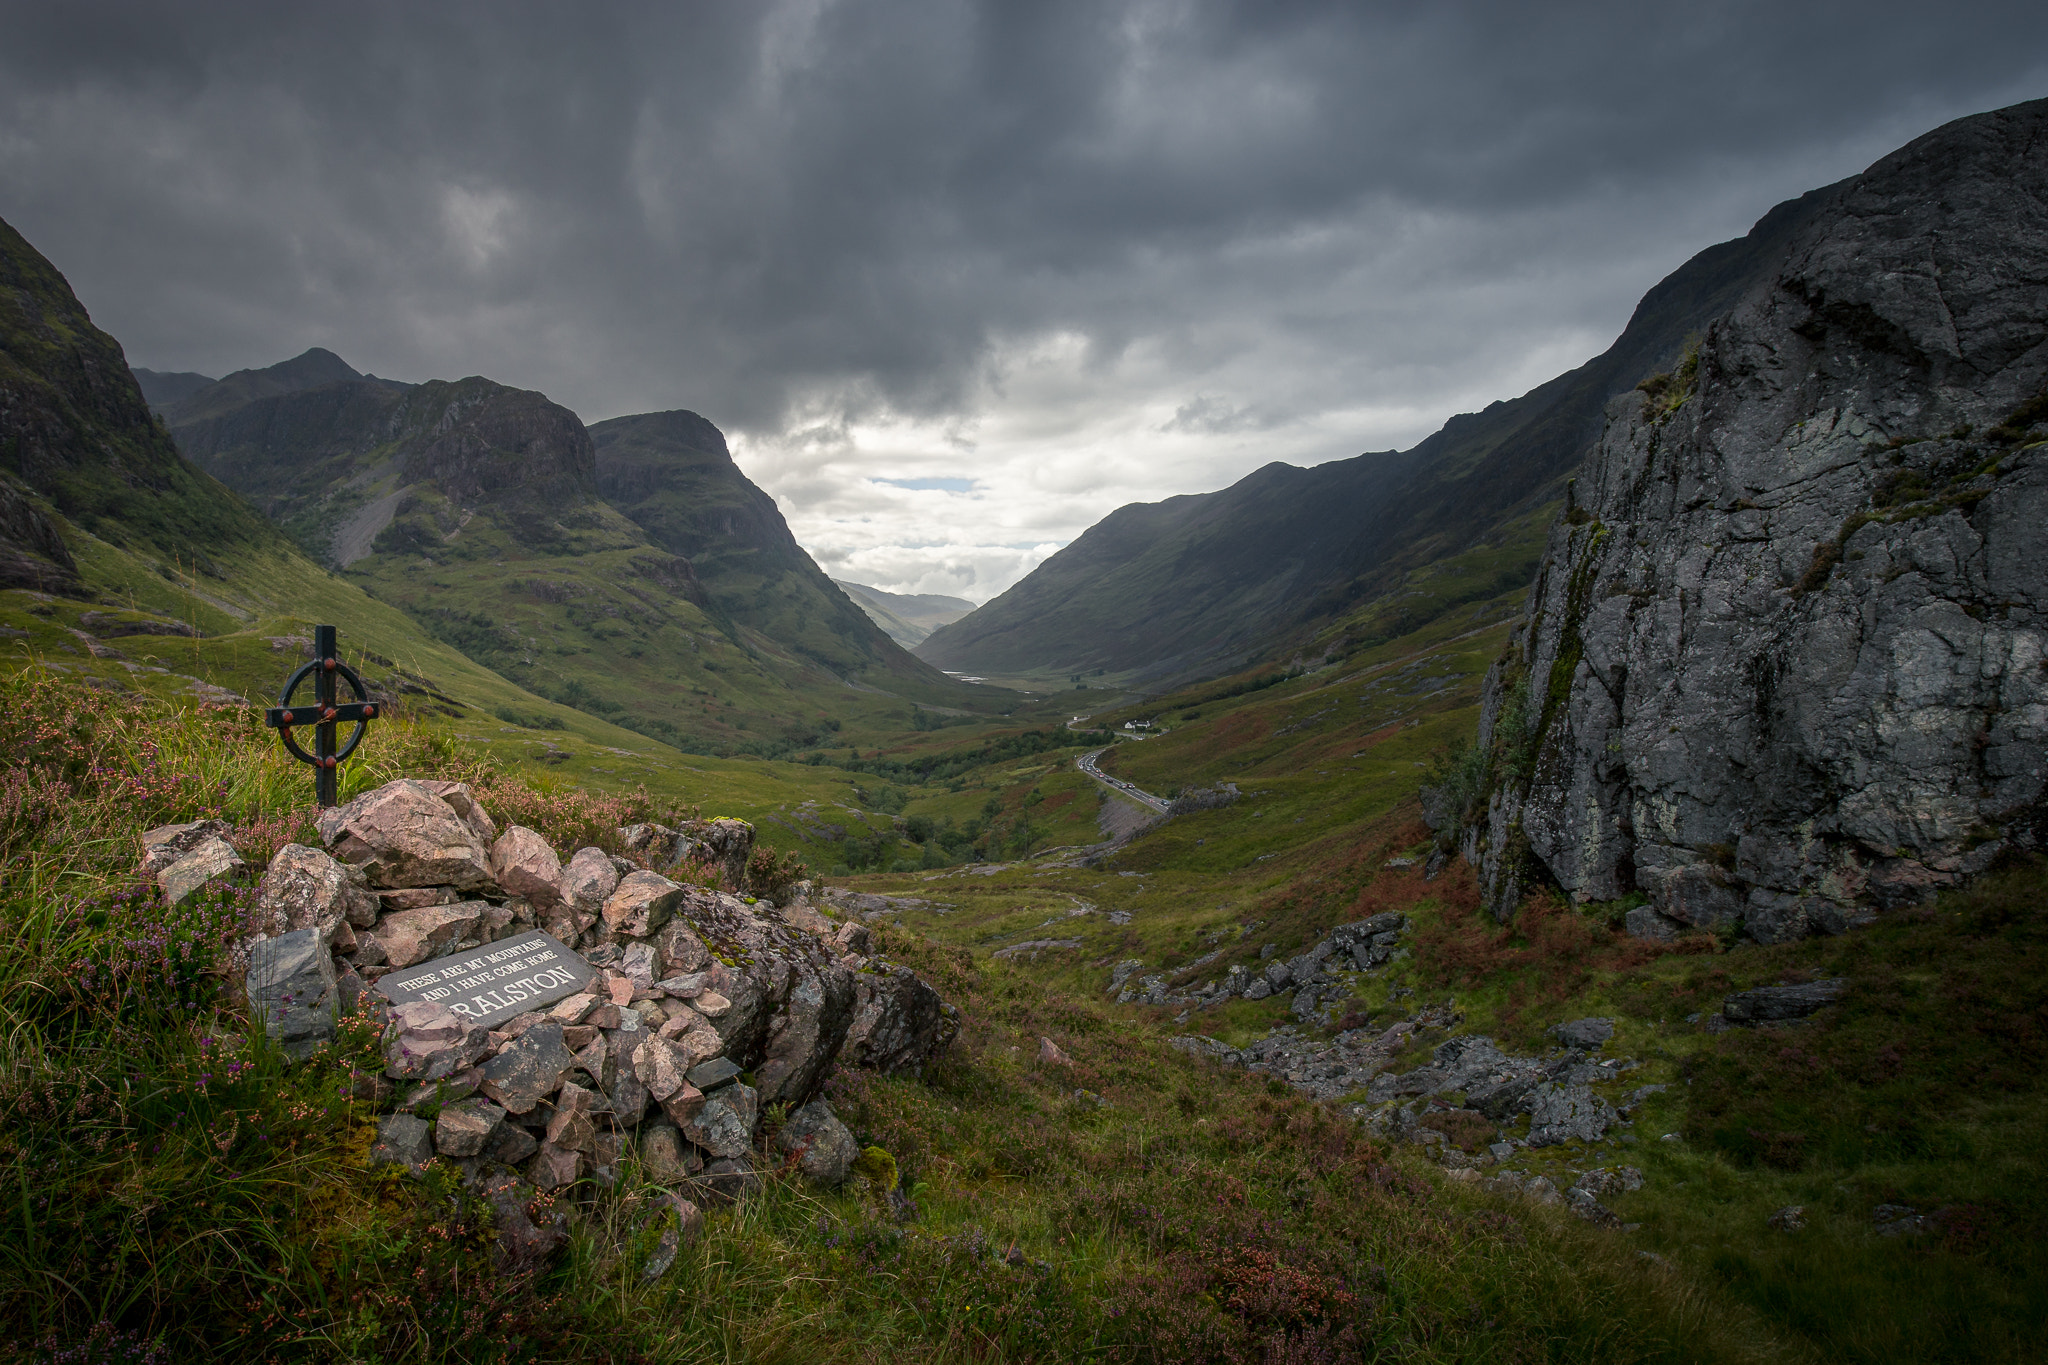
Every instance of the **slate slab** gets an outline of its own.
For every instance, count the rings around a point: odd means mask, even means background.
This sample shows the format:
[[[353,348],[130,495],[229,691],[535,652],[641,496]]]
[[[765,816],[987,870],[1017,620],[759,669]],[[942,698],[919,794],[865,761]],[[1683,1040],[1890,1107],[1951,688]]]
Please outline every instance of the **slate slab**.
[[[1585,1018],[1557,1025],[1549,1031],[1551,1036],[1566,1047],[1593,1050],[1598,1048],[1613,1037],[1614,1031],[1613,1020],[1608,1018]]]
[[[1764,987],[1728,996],[1724,1004],[1723,1015],[1731,1023],[1750,1025],[1761,1022],[1773,1022],[1807,1017],[1840,998],[1848,986],[1845,977],[1805,984]]]
[[[393,971],[380,978],[375,988],[396,1006],[420,1000],[438,1002],[486,1029],[584,991],[596,978],[596,970],[582,957],[548,933],[534,932],[408,968]]]
[[[728,1058],[716,1057],[690,1068],[687,1074],[688,1083],[701,1091],[708,1093],[734,1080],[741,1074],[742,1069]]]
[[[551,1021],[536,1025],[511,1042],[485,1064],[481,1091],[513,1114],[525,1114],[558,1090],[575,1059],[563,1043],[561,1026]]]
[[[263,1020],[267,1033],[291,1056],[302,1059],[336,1036],[337,986],[331,955],[315,929],[308,928],[258,942],[251,951],[244,987],[253,1012]]]

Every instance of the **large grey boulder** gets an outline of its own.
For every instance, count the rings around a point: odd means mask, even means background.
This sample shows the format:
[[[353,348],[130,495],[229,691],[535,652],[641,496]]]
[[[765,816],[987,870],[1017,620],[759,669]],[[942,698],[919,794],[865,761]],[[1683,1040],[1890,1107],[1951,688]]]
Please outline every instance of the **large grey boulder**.
[[[1513,914],[1531,861],[1580,902],[1647,892],[1651,905],[1629,913],[1631,931],[1662,938],[1685,926],[1779,942],[1915,903],[1983,869],[2006,842],[2037,843],[2048,756],[2048,424],[2016,413],[2048,385],[2048,102],[2038,101],[1948,124],[1833,188],[1789,238],[1783,261],[1705,333],[1694,367],[1609,404],[1605,431],[1550,539],[1520,630],[1487,679],[1480,744],[1532,757],[1500,778],[1463,837],[1497,915]]]
[[[690,1121],[680,1125],[683,1135],[714,1158],[744,1158],[751,1152],[753,1128],[759,1115],[759,1093],[752,1087],[736,1083],[721,1088],[709,1094]]]
[[[825,1188],[836,1188],[846,1181],[859,1154],[858,1145],[850,1129],[834,1115],[823,1100],[815,1100],[791,1113],[776,1135],[775,1144],[777,1150],[794,1158],[798,1167],[811,1182]]]
[[[855,1007],[842,1054],[849,1063],[886,1074],[917,1073],[945,1052],[959,1032],[958,1012],[907,967],[854,973]]]
[[[707,1030],[715,1033],[722,1055],[737,1067],[755,1073],[763,1104],[782,1102],[798,1105],[810,1100],[841,1053],[857,1020],[856,977],[825,942],[730,894],[684,885],[672,903],[674,920],[657,933],[665,971],[701,962],[701,977],[677,989],[692,992],[682,1041],[689,1046]],[[716,961],[703,946],[716,942],[732,961]]]
[[[1535,1089],[1525,1103],[1532,1123],[1527,1142],[1532,1147],[1550,1146],[1573,1140],[1590,1143],[1599,1140],[1618,1118],[1611,1105],[1584,1085],[1545,1083]]]
[[[1566,1047],[1590,1050],[1597,1049],[1614,1036],[1614,1022],[1611,1018],[1592,1017],[1562,1023],[1549,1030],[1551,1036]]]
[[[1729,1023],[1748,1025],[1805,1018],[1839,999],[1847,989],[1847,979],[1837,978],[1813,983],[1758,988],[1729,996],[1724,1003],[1723,1015]]]
[[[309,928],[258,941],[251,949],[243,986],[252,1014],[261,1021],[268,1036],[290,1056],[301,1059],[335,1038],[338,1009],[337,981],[332,955],[317,929]]]
[[[399,888],[451,886],[469,892],[493,886],[488,852],[497,832],[465,784],[400,779],[319,815],[316,825],[330,852],[340,861],[362,868],[372,887]]]
[[[531,1113],[540,1102],[559,1091],[571,1068],[576,1065],[575,1056],[565,1045],[562,1025],[551,1020],[529,1027],[485,1063],[481,1092],[516,1116]]]
[[[401,1112],[389,1115],[380,1121],[377,1140],[372,1147],[369,1160],[372,1167],[387,1164],[398,1165],[416,1173],[423,1170],[435,1155],[430,1124],[414,1115]]]

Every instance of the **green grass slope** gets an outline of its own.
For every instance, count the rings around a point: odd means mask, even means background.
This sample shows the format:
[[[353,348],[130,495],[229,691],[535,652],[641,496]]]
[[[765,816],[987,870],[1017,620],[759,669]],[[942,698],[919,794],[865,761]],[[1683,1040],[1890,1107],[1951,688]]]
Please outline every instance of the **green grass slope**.
[[[1065,724],[1068,693],[1002,719],[887,713],[790,763],[727,763],[593,741],[560,765],[536,764],[515,745],[571,737],[422,710],[381,733],[348,792],[401,772],[463,776],[552,838],[685,801],[748,818],[839,886],[898,898],[868,919],[886,954],[928,973],[967,1016],[956,1052],[923,1080],[841,1073],[829,1097],[863,1144],[883,1149],[913,1206],[905,1218],[877,1179],[824,1195],[778,1173],[757,1201],[709,1214],[704,1239],[648,1283],[619,1200],[646,1177],[560,1195],[576,1234],[564,1258],[532,1277],[477,1277],[489,1220],[450,1179],[372,1181],[361,1174],[372,1118],[340,1085],[350,1053],[293,1070],[264,1053],[183,956],[137,958],[124,888],[132,830],[216,811],[237,823],[253,857],[303,826],[304,780],[244,714],[83,686],[87,669],[126,669],[84,654],[0,680],[0,746],[20,780],[0,813],[11,877],[0,888],[0,995],[13,1107],[0,1162],[37,1180],[0,1270],[0,1310],[17,1340],[73,1349],[91,1336],[225,1358],[882,1359],[1773,1361],[2024,1361],[2044,1326],[2042,1151],[2048,872],[2020,861],[1962,894],[1850,937],[1757,949],[1700,938],[1663,950],[1619,934],[1619,906],[1575,907],[1539,894],[1507,928],[1489,920],[1462,865],[1425,880],[1416,787],[1473,726],[1480,677],[1500,649],[1518,593],[1472,596],[1498,568],[1482,556],[1412,579],[1425,624],[1374,643],[1360,621],[1340,658],[1296,672],[1259,670]],[[1132,956],[1179,984],[1299,951],[1334,925],[1388,908],[1410,915],[1413,956],[1358,982],[1349,1011],[1379,1026],[1448,1004],[1462,1032],[1541,1052],[1549,1024],[1599,1013],[1656,1094],[1602,1145],[1529,1150],[1516,1163],[1563,1186],[1592,1165],[1635,1164],[1645,1188],[1606,1200],[1631,1228],[1609,1229],[1453,1178],[1413,1148],[1387,1146],[1276,1081],[1191,1061],[1165,1040],[1192,1031],[1240,1044],[1293,1021],[1281,997],[1198,1012],[1115,1004],[1105,990],[1112,965]],[[1237,804],[1172,818],[1087,866],[1073,852],[1102,838],[1109,806],[1073,760],[1103,742],[1086,727],[1154,719],[1153,738],[1117,742],[1104,766],[1155,793],[1235,782]],[[1850,979],[1843,1003],[1797,1029],[1712,1034],[1689,1022],[1734,989],[1826,975]],[[20,594],[45,629],[80,620],[86,605]],[[1917,1209],[1923,1232],[1887,1238],[1871,1215],[1887,1203]],[[210,922],[198,913],[168,928],[203,958]],[[190,640],[116,636],[123,651],[176,650]],[[1806,1226],[1779,1232],[1769,1216],[1796,1203]],[[1403,1070],[1446,1035],[1424,1029]],[[896,870],[832,875],[834,859]],[[1038,1062],[1046,1036],[1074,1061]]]
[[[2022,858],[1971,888],[1857,934],[1760,949],[1699,936],[1668,948],[1627,939],[1620,921],[1630,902],[1582,907],[1534,894],[1507,928],[1483,915],[1471,870],[1455,861],[1433,882],[1422,875],[1434,843],[1419,819],[1416,790],[1475,727],[1478,688],[1519,604],[1514,593],[1434,612],[1426,625],[1304,674],[1253,673],[1100,714],[1096,723],[1153,718],[1156,737],[1119,743],[1103,767],[1155,793],[1234,781],[1237,804],[1173,818],[1092,867],[1027,852],[1004,864],[851,878],[859,890],[900,898],[885,920],[1031,983],[1045,1001],[1104,1001],[1112,965],[1134,957],[1178,987],[1300,952],[1334,926],[1392,908],[1411,916],[1413,957],[1359,981],[1344,1015],[1379,1028],[1438,1003],[1457,1013],[1456,1033],[1490,1035],[1511,1051],[1544,1053],[1550,1024],[1595,1014],[1618,1021],[1607,1055],[1640,1059],[1633,1083],[1665,1085],[1601,1145],[1575,1143],[1517,1153],[1515,1166],[1564,1188],[1593,1166],[1635,1164],[1646,1186],[1606,1200],[1628,1229],[1603,1233],[1603,1247],[1659,1269],[1763,1359],[1881,1361],[2026,1361],[2048,1320],[2048,1200],[2040,1195],[2048,1097],[2048,1008],[2034,983],[2048,958],[2048,865]],[[1238,1046],[1282,1026],[1305,1033],[1280,997],[1197,1010],[1100,1005],[1128,1040],[1194,1031]],[[1851,983],[1843,1003],[1798,1026],[1716,1033],[1700,1027],[1731,991],[1836,976]],[[1527,1200],[1472,1191],[1468,1207],[1481,1217],[1528,1219]],[[990,805],[1051,788],[1049,772],[1017,768]],[[1922,1220],[1904,1237],[1882,1233],[1878,1209],[1904,1205]],[[1398,1069],[1421,1065],[1446,1032],[1426,1029]],[[1486,581],[1486,567],[1444,562],[1450,583]],[[1770,1218],[1796,1204],[1805,1226],[1784,1232]],[[1262,1078],[1221,1071],[1214,1076],[1258,1093]],[[1689,1348],[1706,1360],[1725,1344],[1702,1340]],[[1501,1342],[1476,1357],[1516,1358]]]
[[[16,1357],[51,1359],[570,1361],[1092,1359],[1115,1361],[1364,1360],[1746,1361],[1785,1358],[1746,1316],[1556,1213],[1489,1209],[1306,1103],[1203,1070],[1099,1001],[1050,994],[1026,972],[881,925],[879,950],[928,974],[965,1012],[963,1038],[923,1079],[840,1073],[829,1098],[871,1152],[850,1188],[821,1194],[772,1165],[758,1197],[707,1213],[703,1235],[656,1276],[631,1208],[647,1177],[630,1158],[616,1186],[579,1185],[551,1197],[573,1228],[568,1251],[541,1269],[492,1270],[492,1213],[443,1169],[417,1181],[365,1169],[377,1111],[351,1094],[350,1069],[375,1064],[376,1037],[359,1027],[310,1063],[289,1067],[216,989],[210,972],[237,932],[232,890],[169,913],[132,885],[133,835],[148,825],[210,814],[228,820],[250,861],[309,829],[294,774],[245,717],[185,714],[25,671],[0,680],[0,752],[18,778],[0,815],[8,878],[0,887],[0,1029],[7,1051],[0,1171],[20,1193],[0,1261],[0,1319]],[[471,780],[489,807],[567,845],[651,809],[612,798],[532,789],[413,727],[398,726],[369,782],[400,772]],[[1038,1063],[1040,1037],[1056,1036],[1070,1063]]]

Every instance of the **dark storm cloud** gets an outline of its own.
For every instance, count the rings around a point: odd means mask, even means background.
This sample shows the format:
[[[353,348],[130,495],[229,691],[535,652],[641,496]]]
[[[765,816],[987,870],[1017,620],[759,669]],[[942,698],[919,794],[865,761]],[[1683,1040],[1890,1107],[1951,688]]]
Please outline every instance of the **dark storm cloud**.
[[[924,422],[937,433],[880,475],[949,473],[910,465],[941,449],[975,475],[1126,405],[1157,408],[1136,427],[1176,439],[1213,438],[1148,485],[1102,461],[1046,477],[1040,518],[993,545],[1063,539],[1118,500],[1222,483],[1271,456],[1311,460],[1415,439],[1457,405],[1516,392],[1604,346],[1642,289],[1706,243],[1742,230],[1773,201],[1842,175],[1945,118],[2048,92],[2040,5],[1350,5],[1279,3],[730,3],[686,5],[9,6],[0,56],[0,210],[56,261],[138,364],[218,372],[326,344],[362,367],[409,378],[480,373],[545,391],[589,417],[687,404],[755,441],[763,472],[798,512],[848,494],[861,423]],[[1054,342],[1070,383],[1033,381]]]

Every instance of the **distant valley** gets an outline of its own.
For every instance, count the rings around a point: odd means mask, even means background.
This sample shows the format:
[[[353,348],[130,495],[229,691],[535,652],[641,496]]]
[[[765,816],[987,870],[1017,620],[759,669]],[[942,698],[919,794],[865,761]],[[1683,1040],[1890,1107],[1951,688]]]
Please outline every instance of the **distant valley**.
[[[958,620],[974,610],[974,604],[960,598],[937,594],[898,594],[842,580],[833,581],[900,645],[907,649],[913,648],[929,636],[933,630]]]

